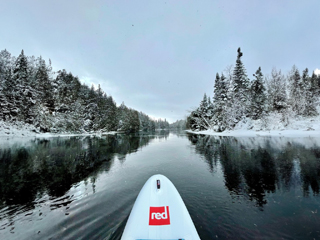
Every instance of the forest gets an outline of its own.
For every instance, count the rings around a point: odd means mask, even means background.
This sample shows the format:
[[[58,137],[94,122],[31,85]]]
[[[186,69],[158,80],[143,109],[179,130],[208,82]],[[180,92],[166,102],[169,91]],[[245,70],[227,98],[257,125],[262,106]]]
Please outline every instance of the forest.
[[[0,122],[14,124],[21,123],[33,126],[35,132],[68,133],[104,132],[115,131],[126,132],[149,131],[153,131],[157,129],[169,129],[169,123],[165,120],[156,120],[151,118],[146,114],[130,108],[123,103],[118,106],[111,95],[107,95],[100,87],[88,86],[81,83],[78,77],[69,72],[64,69],[56,72],[52,70],[51,59],[47,64],[42,57],[26,56],[23,49],[18,57],[13,56],[6,50],[0,51]]]
[[[186,122],[186,127],[192,130],[199,131],[211,129],[217,132],[221,132],[234,129],[240,122],[245,122],[249,120],[254,121],[259,124],[261,130],[265,130],[269,128],[274,118],[278,118],[281,125],[285,127],[289,124],[291,119],[316,117],[319,113],[320,83],[320,75],[317,75],[313,72],[310,77],[308,68],[304,69],[301,74],[295,64],[288,74],[284,74],[279,70],[273,68],[270,75],[264,76],[260,66],[253,75],[253,79],[249,78],[241,58],[243,55],[240,48],[237,49],[237,58],[235,66],[228,67],[224,72],[216,74],[213,90],[213,100],[205,94],[202,100],[197,108],[190,112]]]

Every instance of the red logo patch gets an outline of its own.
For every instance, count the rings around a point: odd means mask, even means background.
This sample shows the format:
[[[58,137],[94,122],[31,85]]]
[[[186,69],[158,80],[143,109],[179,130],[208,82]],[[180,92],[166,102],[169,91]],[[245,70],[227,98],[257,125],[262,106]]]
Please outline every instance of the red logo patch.
[[[163,206],[161,207],[150,207],[149,218],[149,225],[170,225],[170,221],[169,206]]]

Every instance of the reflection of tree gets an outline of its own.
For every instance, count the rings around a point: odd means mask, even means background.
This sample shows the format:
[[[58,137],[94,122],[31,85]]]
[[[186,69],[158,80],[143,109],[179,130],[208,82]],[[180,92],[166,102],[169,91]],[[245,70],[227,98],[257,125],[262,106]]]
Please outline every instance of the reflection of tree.
[[[255,202],[257,206],[262,207],[267,203],[266,194],[275,192],[277,188],[285,187],[288,191],[292,185],[299,184],[302,179],[302,186],[305,196],[308,196],[310,188],[314,194],[319,194],[320,186],[320,148],[307,149],[300,145],[287,141],[279,152],[279,145],[270,141],[273,139],[266,139],[263,146],[257,145],[252,145],[254,139],[247,139],[245,140],[232,137],[219,137],[189,134],[188,137],[190,141],[195,147],[196,152],[203,156],[207,163],[211,172],[217,165],[217,160],[219,160],[224,174],[225,185],[231,195],[242,195],[247,196],[250,200]],[[284,138],[280,141],[286,141]]]
[[[55,138],[43,140],[36,139],[31,147],[20,147],[8,149],[0,149],[0,205],[23,204],[34,204],[35,199],[46,193],[50,196],[58,197],[64,195],[70,188],[74,184],[90,177],[93,188],[97,173],[100,171],[108,171],[111,167],[115,154],[120,154],[124,156],[135,151],[139,148],[147,145],[154,136],[124,135],[119,134],[107,136],[103,138],[94,138],[88,137],[81,139],[77,137],[68,138]]]
[[[289,190],[291,184],[291,180],[293,173],[293,169],[294,166],[293,161],[294,157],[293,152],[292,145],[288,143],[286,146],[286,148],[277,155],[277,161],[279,172],[280,182],[282,182],[284,187],[288,190]]]
[[[242,170],[246,182],[247,188],[247,193],[249,193],[250,200],[255,200],[258,206],[262,206],[268,202],[265,199],[265,192],[274,192],[276,184],[277,178],[276,169],[275,165],[274,160],[268,152],[264,149],[258,148],[258,150],[252,150],[251,156],[246,159],[243,159]]]
[[[188,137],[189,139],[195,147],[196,152],[204,156],[205,160],[209,167],[211,173],[212,172],[213,172],[216,167],[217,163],[218,152],[218,148],[216,148],[217,144],[216,143],[217,140],[207,135],[197,135],[189,134]]]
[[[308,197],[311,188],[313,192],[313,194],[317,195],[319,194],[320,178],[320,159],[319,152],[320,150],[314,148],[310,150],[312,151],[307,151],[303,148],[300,155],[300,161],[301,173],[303,184],[304,195]]]
[[[241,191],[241,185],[242,180],[241,171],[239,164],[239,160],[236,156],[232,154],[234,149],[230,149],[230,145],[225,144],[221,144],[220,147],[220,161],[223,168],[225,181],[225,184],[227,188],[230,192],[231,194],[235,193],[238,196]]]

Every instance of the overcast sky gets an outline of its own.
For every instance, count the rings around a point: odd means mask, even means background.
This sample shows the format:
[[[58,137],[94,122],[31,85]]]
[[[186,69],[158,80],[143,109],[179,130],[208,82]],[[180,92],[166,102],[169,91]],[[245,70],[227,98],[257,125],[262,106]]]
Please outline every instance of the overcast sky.
[[[7,49],[13,56],[18,56],[23,48],[27,56],[42,56],[45,60],[51,59],[54,70],[64,69],[71,72],[87,84],[99,84],[108,95],[112,95],[118,105],[124,102],[127,106],[157,118],[165,118],[171,122],[185,117],[189,110],[197,106],[205,93],[212,96],[215,76],[217,72],[221,73],[228,66],[236,62],[237,48],[241,47],[243,54],[243,61],[249,77],[261,66],[264,75],[269,74],[274,66],[286,74],[295,64],[300,71],[308,67],[310,72],[320,67],[320,0],[307,1],[281,0],[192,0],[116,0],[112,1],[104,0],[20,0],[1,0],[0,5],[0,50]]]

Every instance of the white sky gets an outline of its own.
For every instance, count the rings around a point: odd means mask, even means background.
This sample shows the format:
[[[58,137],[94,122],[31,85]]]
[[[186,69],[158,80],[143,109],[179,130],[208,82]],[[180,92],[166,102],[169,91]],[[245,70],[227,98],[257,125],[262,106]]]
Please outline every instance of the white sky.
[[[244,51],[243,59],[249,78],[261,66],[264,75],[269,74],[274,66],[286,73],[295,64],[300,71],[308,67],[310,73],[320,66],[320,35],[316,26],[320,24],[319,1],[270,0],[266,1],[248,0],[239,1],[229,0],[205,0],[199,1],[183,0],[136,0],[132,1],[124,0],[111,1],[105,0],[57,0],[53,1],[33,0],[10,1],[0,1],[1,31],[0,46],[16,56],[24,49],[26,55],[42,56],[46,60],[51,58],[54,70],[65,69],[89,84],[100,85],[107,94],[112,95],[119,105],[123,100],[126,105],[154,117],[165,118],[171,122],[184,117],[190,109],[197,106],[205,92],[212,97],[215,74],[224,70],[227,66],[235,63],[238,46]]]

